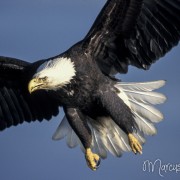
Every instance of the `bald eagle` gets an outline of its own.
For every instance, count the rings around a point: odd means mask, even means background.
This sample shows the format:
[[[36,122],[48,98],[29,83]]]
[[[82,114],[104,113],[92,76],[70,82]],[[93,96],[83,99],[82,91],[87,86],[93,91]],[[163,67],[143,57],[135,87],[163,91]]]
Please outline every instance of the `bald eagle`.
[[[165,85],[165,81],[161,80],[157,81],[136,83],[125,83],[116,78],[116,73],[127,73],[129,65],[134,66],[141,69],[148,70],[152,64],[178,44],[180,37],[180,0],[108,0],[95,21],[92,27],[85,37],[66,51],[56,56],[30,63],[18,59],[0,56],[0,130],[15,126],[24,122],[48,120],[59,113],[59,107],[63,107],[65,115],[53,136],[54,141],[66,137],[68,146],[73,148],[79,144],[85,154],[85,158],[88,166],[93,170],[97,169],[100,163],[100,158],[106,158],[108,151],[119,158],[124,151],[131,151],[142,154],[142,146],[145,142],[145,135],[153,135],[157,133],[154,123],[160,122],[163,118],[163,114],[152,105],[164,103],[166,98],[163,94],[153,91]]]

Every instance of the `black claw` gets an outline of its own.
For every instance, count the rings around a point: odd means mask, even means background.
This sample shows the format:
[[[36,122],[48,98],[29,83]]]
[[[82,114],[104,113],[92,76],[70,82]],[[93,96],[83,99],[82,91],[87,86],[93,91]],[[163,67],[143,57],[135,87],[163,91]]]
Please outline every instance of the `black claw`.
[[[96,161],[96,168],[97,170],[100,166],[101,160],[100,157],[98,161]]]

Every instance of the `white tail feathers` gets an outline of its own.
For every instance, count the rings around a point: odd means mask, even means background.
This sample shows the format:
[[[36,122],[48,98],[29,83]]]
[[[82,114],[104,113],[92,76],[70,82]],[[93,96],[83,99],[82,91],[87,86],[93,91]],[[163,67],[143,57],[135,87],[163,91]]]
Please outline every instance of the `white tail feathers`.
[[[150,135],[156,134],[156,129],[152,123],[156,123],[160,122],[163,118],[163,116],[161,112],[152,106],[152,105],[164,103],[166,99],[166,97],[162,94],[157,92],[153,92],[153,90],[157,89],[165,85],[165,81],[161,80],[159,81],[148,82],[138,83],[117,83],[115,87],[120,91],[118,94],[121,99],[128,105],[134,115],[135,119],[136,122],[140,130],[141,131],[145,134]]]
[[[101,119],[97,119],[101,121],[101,124],[96,122],[95,121],[95,120],[90,119],[88,120],[88,124],[91,130],[92,134],[92,143],[91,147],[93,151],[100,155],[100,157],[104,159],[105,158],[107,157],[107,151],[111,152],[114,156],[121,156],[124,151],[131,151],[129,144],[127,135],[114,123],[110,117],[102,117]],[[83,151],[85,150],[84,149],[78,137],[67,121],[66,117],[64,117],[53,136],[53,140],[60,140],[65,137],[66,137],[66,141],[67,145],[71,148],[76,147],[79,143],[82,150]],[[73,138],[69,138],[73,133],[74,137]]]
[[[78,138],[76,134],[71,127],[68,122],[65,116],[64,117],[61,122],[57,129],[52,138],[54,139],[52,140],[60,140],[64,138],[65,136],[66,138],[66,140],[68,147],[73,148],[77,146],[79,142],[78,143]]]
[[[152,91],[161,87],[165,84],[165,81],[152,81],[154,82],[136,83],[125,83],[121,82],[116,84],[115,86],[118,90],[118,95],[128,106],[131,110],[134,116],[134,118],[138,126],[137,132],[134,133],[134,135],[139,141],[142,145],[145,141],[144,134],[153,135],[157,132],[155,127],[153,123],[158,123],[164,118],[161,112],[153,107],[152,105],[159,104],[163,103],[166,99],[164,95]],[[88,124],[91,130],[92,134],[92,144],[91,148],[103,158],[107,158],[107,152],[109,152],[116,156],[121,156],[123,152],[128,151],[132,151],[129,145],[129,141],[126,133],[119,127],[114,122],[110,117],[102,117],[95,120],[88,118]],[[72,148],[80,144],[81,149],[84,151],[84,149],[79,139],[67,121],[66,117],[64,117],[52,138],[55,140],[58,140],[66,137],[66,141],[68,146]]]
[[[160,81],[143,82],[138,83],[136,82],[127,82],[129,83],[123,82],[118,83],[116,84],[122,86],[124,90],[129,90],[146,92],[155,90],[160,88],[164,86],[166,81],[162,80],[158,80]]]

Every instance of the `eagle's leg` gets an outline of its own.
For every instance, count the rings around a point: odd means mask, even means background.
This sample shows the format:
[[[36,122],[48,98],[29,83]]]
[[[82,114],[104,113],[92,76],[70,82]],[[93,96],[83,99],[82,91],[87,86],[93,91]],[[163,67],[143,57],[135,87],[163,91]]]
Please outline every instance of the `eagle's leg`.
[[[87,123],[86,117],[82,114],[80,110],[75,108],[68,108],[64,107],[64,111],[65,113],[69,123],[79,138],[85,149],[85,156],[87,164],[92,170],[96,170],[99,167],[100,163],[100,157],[92,152],[90,146],[91,148],[92,138],[91,131]]]
[[[86,148],[85,152],[85,156],[87,164],[89,167],[90,168],[93,170],[95,170],[99,167],[100,163],[100,157],[96,154],[91,151],[91,148]]]
[[[136,154],[138,153],[142,154],[142,147],[138,140],[135,138],[133,134],[129,133],[128,135],[129,143],[133,152]]]
[[[139,153],[142,154],[142,148],[141,144],[138,140],[133,134],[134,131],[135,133],[137,129],[137,125],[135,121],[132,113],[130,109],[124,102],[117,94],[115,91],[114,91],[108,90],[110,91],[107,91],[102,95],[101,96],[102,105],[104,106],[108,113],[114,121],[127,135],[129,140],[129,144],[132,150],[135,154]]]

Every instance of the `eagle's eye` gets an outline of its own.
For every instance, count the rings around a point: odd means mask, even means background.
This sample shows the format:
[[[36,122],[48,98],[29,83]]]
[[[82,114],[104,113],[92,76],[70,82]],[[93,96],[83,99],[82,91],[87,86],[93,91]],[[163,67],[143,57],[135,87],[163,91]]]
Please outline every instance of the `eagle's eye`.
[[[47,80],[48,77],[46,75],[45,77],[39,78],[39,81],[43,82]]]

